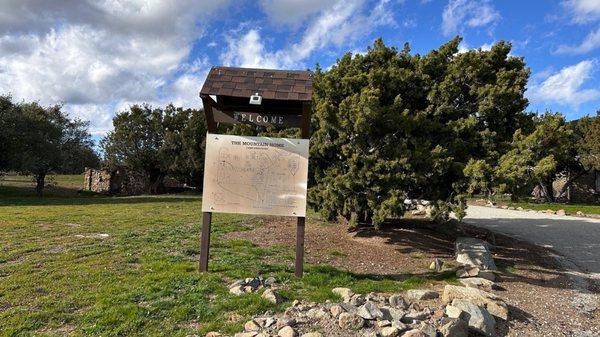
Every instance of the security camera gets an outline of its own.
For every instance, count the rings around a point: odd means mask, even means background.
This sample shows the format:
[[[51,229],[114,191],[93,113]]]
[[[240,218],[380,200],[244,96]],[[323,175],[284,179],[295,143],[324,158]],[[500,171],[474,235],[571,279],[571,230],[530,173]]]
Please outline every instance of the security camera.
[[[249,104],[257,105],[261,105],[262,101],[262,97],[258,94],[260,93],[255,93],[254,95],[250,96],[250,99]]]

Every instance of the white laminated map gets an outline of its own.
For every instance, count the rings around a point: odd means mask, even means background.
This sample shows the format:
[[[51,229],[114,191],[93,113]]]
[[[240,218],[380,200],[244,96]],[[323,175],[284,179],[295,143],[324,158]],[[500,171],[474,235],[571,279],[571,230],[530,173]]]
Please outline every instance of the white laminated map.
[[[213,134],[207,134],[202,211],[207,212],[258,214],[303,217],[306,212],[306,200],[307,188],[309,139],[301,139],[239,136]]]

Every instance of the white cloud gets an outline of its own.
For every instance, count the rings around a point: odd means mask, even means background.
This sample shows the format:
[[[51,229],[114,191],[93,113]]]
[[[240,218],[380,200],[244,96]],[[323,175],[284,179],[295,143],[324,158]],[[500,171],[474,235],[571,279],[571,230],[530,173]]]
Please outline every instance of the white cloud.
[[[582,42],[578,45],[571,46],[567,45],[563,45],[559,46],[556,52],[560,54],[583,54],[594,50],[600,47],[600,25],[596,30],[589,33]]]
[[[581,24],[591,22],[600,19],[600,1],[596,0],[567,0],[562,3],[567,9],[570,13],[574,22]]]
[[[597,70],[598,64],[597,60],[584,60],[574,65],[566,67],[555,73],[550,75],[544,80],[529,86],[527,94],[528,98],[533,102],[552,102],[566,105],[577,106],[583,103],[600,99],[600,90],[583,88],[585,82],[591,78],[593,73]]]
[[[332,5],[332,1],[322,0],[261,0],[260,5],[271,21],[278,24],[293,25],[299,25],[304,19],[329,7]]]
[[[493,24],[499,21],[501,17],[499,13],[495,9],[489,0],[482,0],[478,1],[472,0],[450,0],[444,10],[442,16],[442,31],[446,36],[462,32],[463,25],[470,27],[482,27]]]
[[[191,0],[173,2],[157,0],[66,0],[61,2],[37,0],[4,0],[1,5],[0,18],[0,93],[11,93],[16,100],[34,100],[46,105],[65,103],[65,110],[74,116],[90,120],[92,133],[102,133],[111,128],[111,118],[114,113],[114,108],[123,102],[162,101],[173,101],[200,106],[200,102],[191,100],[190,95],[196,96],[205,71],[187,69],[185,65],[193,41],[202,36],[202,27],[196,23],[226,1],[198,2]],[[190,81],[198,80],[193,90]],[[192,91],[184,94],[183,89]]]
[[[274,68],[298,68],[304,66],[303,61],[316,51],[332,47],[339,47],[368,34],[373,31],[376,27],[395,24],[393,17],[387,7],[389,0],[382,0],[366,15],[362,13],[365,4],[364,0],[345,1],[341,0],[336,2],[329,8],[323,11],[310,22],[299,41],[277,51],[269,51],[261,37],[259,29],[250,29],[241,35],[237,32],[238,36],[227,38],[228,48],[221,56],[222,62],[226,65]]]

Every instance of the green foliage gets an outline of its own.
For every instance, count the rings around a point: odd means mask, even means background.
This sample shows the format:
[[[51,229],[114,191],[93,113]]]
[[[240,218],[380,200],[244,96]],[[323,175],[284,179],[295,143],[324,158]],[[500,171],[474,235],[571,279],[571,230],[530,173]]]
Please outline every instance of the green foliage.
[[[78,120],[72,120],[62,111],[60,106],[43,107],[36,103],[27,103],[13,104],[10,97],[2,96],[0,100],[0,128],[2,132],[0,139],[0,150],[2,154],[0,161],[0,170],[11,170],[32,175],[36,182],[36,191],[40,197],[43,192],[46,176],[52,172],[74,172],[81,173],[84,166],[98,165],[98,158],[92,148],[93,143],[87,129],[89,123]]]
[[[124,167],[128,169],[145,173],[151,184],[148,192],[155,193],[160,192],[164,178],[168,174],[200,187],[204,161],[204,145],[206,130],[203,113],[199,110],[177,108],[172,105],[168,105],[164,108],[154,108],[148,105],[133,105],[126,111],[118,113],[113,120],[114,130],[108,133],[101,143],[105,156],[105,165],[109,168]]]
[[[388,218],[400,216],[404,213],[403,198],[418,198],[439,201],[446,205],[460,205],[460,196],[469,189],[469,181],[463,172],[471,159],[491,162],[503,153],[515,130],[528,120],[523,111],[527,103],[523,95],[529,73],[522,59],[509,56],[510,44],[500,41],[489,51],[474,51],[458,54],[459,37],[455,39],[423,56],[411,55],[407,44],[401,52],[377,40],[365,55],[346,54],[329,70],[324,72],[317,68],[314,81],[314,110],[312,126],[315,131],[311,140],[311,174],[309,202],[330,220],[340,215],[350,221],[355,218],[360,222],[371,222],[378,226]]]
[[[600,109],[595,117],[586,117],[581,119],[577,124],[578,130],[582,138],[579,144],[579,156],[580,156],[582,165],[587,169],[593,169],[600,170]]]
[[[545,113],[544,115],[533,117],[535,126],[532,132],[527,134],[518,129],[515,133],[509,151],[500,158],[496,172],[497,178],[500,184],[499,188],[501,192],[509,192],[514,197],[528,195],[536,185],[540,186],[549,201],[554,201],[554,194],[552,188],[552,183],[558,175],[571,170],[581,170],[581,166],[577,160],[577,147],[579,143],[575,140],[572,126],[566,122],[563,116],[558,113]]]

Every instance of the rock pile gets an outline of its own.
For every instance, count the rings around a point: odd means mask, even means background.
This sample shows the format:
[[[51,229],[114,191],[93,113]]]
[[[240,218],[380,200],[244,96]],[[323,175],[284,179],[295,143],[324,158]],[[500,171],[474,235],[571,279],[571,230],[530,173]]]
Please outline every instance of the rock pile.
[[[263,292],[262,297],[276,304],[283,303],[283,297],[274,289],[277,289],[276,280],[275,278],[271,277],[264,279],[260,276],[252,278],[247,278],[243,280],[239,280],[233,283],[229,287],[229,292],[237,296],[248,293],[252,293],[264,288],[268,288]]]
[[[439,298],[440,294],[433,290],[410,290],[403,294],[355,294],[350,288],[335,288],[331,291],[340,296],[343,301],[339,303],[328,302],[320,304],[315,302],[295,301],[283,313],[275,315],[268,313],[254,318],[244,324],[244,332],[237,333],[233,337],[306,337],[339,336],[400,337],[467,337],[470,331],[490,336],[495,336],[496,318],[506,319],[508,311],[504,302],[493,294],[476,289],[449,285],[444,290],[441,304]],[[209,336],[220,336],[213,333]]]

